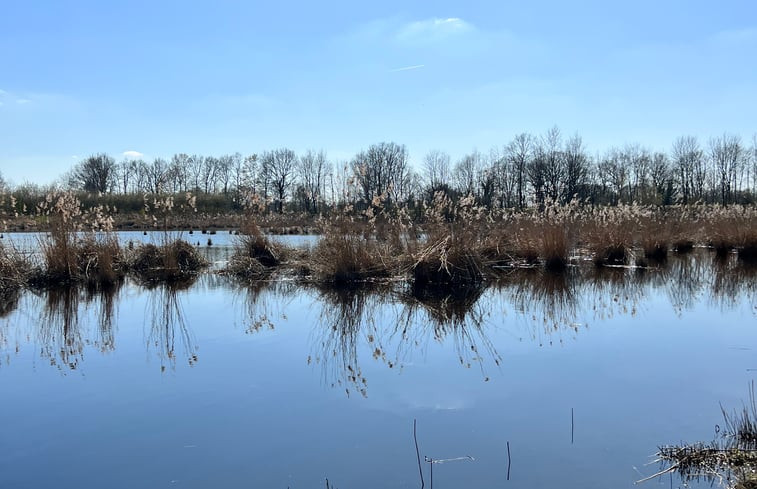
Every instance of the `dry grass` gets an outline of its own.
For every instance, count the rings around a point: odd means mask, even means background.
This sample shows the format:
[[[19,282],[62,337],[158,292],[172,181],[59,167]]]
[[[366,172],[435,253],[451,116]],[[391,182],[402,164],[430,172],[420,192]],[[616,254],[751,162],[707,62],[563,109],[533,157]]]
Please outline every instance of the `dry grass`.
[[[0,243],[0,294],[9,294],[14,293],[20,289],[26,284],[29,277],[29,266],[28,261],[13,248],[8,248]]]
[[[435,198],[434,204],[426,210],[427,225],[426,230],[426,240],[410,242],[408,251],[412,258],[411,270],[413,281],[416,287],[433,286],[467,286],[482,282],[485,278],[489,268],[492,247],[487,244],[486,235],[489,231],[484,209],[475,205],[472,197],[465,198],[454,204],[448,200],[447,196],[440,193]]]
[[[381,278],[387,278],[397,273],[397,260],[388,244],[371,237],[367,238],[347,232],[343,233],[328,230],[312,251],[309,260],[313,276],[320,281],[340,285]]]
[[[637,229],[638,240],[643,256],[637,257],[637,265],[642,266],[647,266],[650,264],[655,264],[659,265],[667,262],[669,249],[671,241],[671,237],[669,229],[669,221],[667,216],[657,209],[642,209],[637,219],[638,231]]]
[[[589,213],[582,216],[581,237],[591,253],[593,262],[598,266],[611,265],[625,265],[629,259],[634,240],[634,231],[637,227],[635,216],[636,209],[632,206],[620,206],[613,208],[598,208]]]
[[[235,246],[235,251],[224,271],[240,279],[253,280],[267,278],[273,270],[282,265],[292,253],[288,248],[267,238],[252,220],[247,220],[241,228],[241,234]]]
[[[159,245],[149,244],[141,245],[134,250],[130,259],[130,269],[141,281],[154,282],[181,282],[195,275],[208,266],[208,262],[202,256],[197,249],[185,241],[181,240],[176,240]]]

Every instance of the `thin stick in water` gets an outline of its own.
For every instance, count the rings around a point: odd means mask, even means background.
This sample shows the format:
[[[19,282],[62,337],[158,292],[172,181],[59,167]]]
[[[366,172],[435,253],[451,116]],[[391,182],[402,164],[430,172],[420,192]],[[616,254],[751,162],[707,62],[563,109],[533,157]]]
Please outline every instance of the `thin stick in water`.
[[[508,460],[507,473],[507,481],[511,480],[510,479],[511,460],[510,447],[509,441],[507,441],[507,456]]]
[[[418,446],[416,429],[417,421],[418,420],[414,419],[413,428],[413,434],[415,445],[416,452],[419,471],[421,482],[421,489],[424,489],[425,485],[422,469]]]
[[[575,409],[571,408],[571,444],[575,443],[574,442],[574,410]]]

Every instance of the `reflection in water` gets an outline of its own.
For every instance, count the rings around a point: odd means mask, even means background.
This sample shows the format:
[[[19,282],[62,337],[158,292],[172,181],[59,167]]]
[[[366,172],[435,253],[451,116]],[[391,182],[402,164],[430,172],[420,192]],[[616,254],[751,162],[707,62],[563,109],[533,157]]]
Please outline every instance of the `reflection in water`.
[[[164,284],[151,289],[148,297],[147,316],[149,323],[149,330],[146,335],[146,343],[148,351],[152,348],[156,350],[161,366],[161,371],[165,370],[168,365],[175,368],[177,353],[177,342],[182,357],[186,358],[189,365],[194,365],[198,360],[196,343],[192,332],[187,323],[180,295],[188,289],[188,285]]]
[[[6,289],[0,293],[0,318],[5,318],[10,314],[18,307],[21,294],[20,289]]]
[[[50,359],[51,364],[75,370],[82,359],[85,346],[94,346],[103,352],[115,350],[115,339],[113,319],[116,297],[119,293],[122,284],[116,284],[111,287],[94,289],[71,287],[52,288],[43,292],[44,303],[37,333],[37,339],[41,347],[42,356]],[[97,317],[97,328],[94,334],[86,330],[86,325],[78,321],[81,309],[95,310]]]
[[[412,360],[414,351],[423,355],[431,342],[441,344],[449,340],[454,347],[461,364],[469,368],[475,363],[480,367],[483,377],[487,379],[483,361],[488,357],[498,366],[501,358],[483,329],[489,313],[478,302],[483,292],[483,288],[469,288],[457,290],[441,289],[428,289],[422,290],[401,286],[373,285],[359,288],[318,288],[318,300],[321,305],[319,320],[318,336],[314,341],[315,352],[307,359],[323,366],[324,380],[331,385],[344,387],[348,395],[354,390],[366,397],[368,383],[361,366],[359,355],[361,344],[371,352],[373,360],[381,362],[391,369],[401,369]]]
[[[229,278],[224,278],[223,287],[231,289],[235,295],[235,303],[241,299],[242,305],[241,320],[247,333],[253,333],[263,330],[275,330],[274,319],[279,318],[286,319],[286,307],[297,292],[297,286],[292,282],[270,281],[245,282],[241,284]]]
[[[309,361],[321,364],[327,383],[366,394],[367,382],[361,356],[392,369],[400,369],[430,348],[453,347],[462,366],[478,368],[486,380],[489,368],[498,368],[502,359],[489,337],[494,329],[507,329],[510,336],[517,339],[527,337],[541,345],[560,343],[566,334],[575,337],[592,321],[603,321],[615,316],[634,315],[649,300],[666,299],[677,313],[704,304],[727,309],[749,304],[752,314],[757,315],[757,268],[749,268],[732,257],[715,261],[707,252],[671,257],[666,266],[653,269],[574,267],[559,275],[537,270],[512,270],[487,288],[437,289],[417,288],[401,283],[365,286],[355,289],[333,289],[287,282],[257,282],[244,287],[220,275],[202,274],[197,281],[147,289],[127,281],[111,289],[65,288],[15,294],[0,299],[0,348],[6,361],[25,343],[37,342],[42,355],[59,368],[76,369],[81,363],[85,346],[108,352],[116,348],[116,312],[123,290],[130,290],[128,301],[146,299],[144,342],[160,358],[161,368],[175,366],[177,358],[185,358],[190,366],[197,362],[197,345],[185,313],[182,299],[215,291],[235,293],[235,316],[241,317],[246,333],[272,329],[278,319],[286,320],[288,307],[312,307],[317,310],[311,335],[312,352]]]

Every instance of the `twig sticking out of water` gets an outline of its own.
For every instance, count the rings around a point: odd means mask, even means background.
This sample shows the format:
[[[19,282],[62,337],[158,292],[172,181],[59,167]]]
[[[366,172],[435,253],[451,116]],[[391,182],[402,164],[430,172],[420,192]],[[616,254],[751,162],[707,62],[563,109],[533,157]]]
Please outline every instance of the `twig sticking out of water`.
[[[575,443],[574,442],[574,410],[575,409],[571,408],[571,444]]]
[[[506,444],[507,446],[507,458],[508,462],[507,469],[507,481],[511,480],[510,479],[511,462],[510,445],[509,441],[508,440]]]
[[[413,427],[413,434],[415,445],[416,452],[419,471],[420,476],[421,480],[421,489],[424,489],[425,485],[422,469],[417,438],[416,427],[418,421],[414,418]]]

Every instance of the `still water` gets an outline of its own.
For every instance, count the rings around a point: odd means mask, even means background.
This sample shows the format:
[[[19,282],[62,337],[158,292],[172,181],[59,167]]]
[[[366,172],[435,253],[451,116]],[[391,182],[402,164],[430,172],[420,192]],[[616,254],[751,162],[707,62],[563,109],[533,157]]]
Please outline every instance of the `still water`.
[[[0,487],[157,488],[322,488],[378,488],[421,488],[413,430],[414,419],[425,487],[430,487],[430,459],[464,459],[432,464],[434,488],[544,487],[625,488],[660,468],[647,465],[659,445],[712,439],[715,425],[722,422],[720,406],[739,407],[757,370],[757,275],[734,264],[714,268],[707,253],[672,260],[662,271],[576,269],[557,279],[532,270],[507,273],[496,286],[449,295],[424,293],[401,285],[358,291],[336,291],[284,281],[247,287],[210,273],[186,289],[146,288],[130,282],[106,294],[82,291],[26,292],[6,300],[0,312],[0,420]],[[639,487],[680,486],[681,481],[666,476]]]

